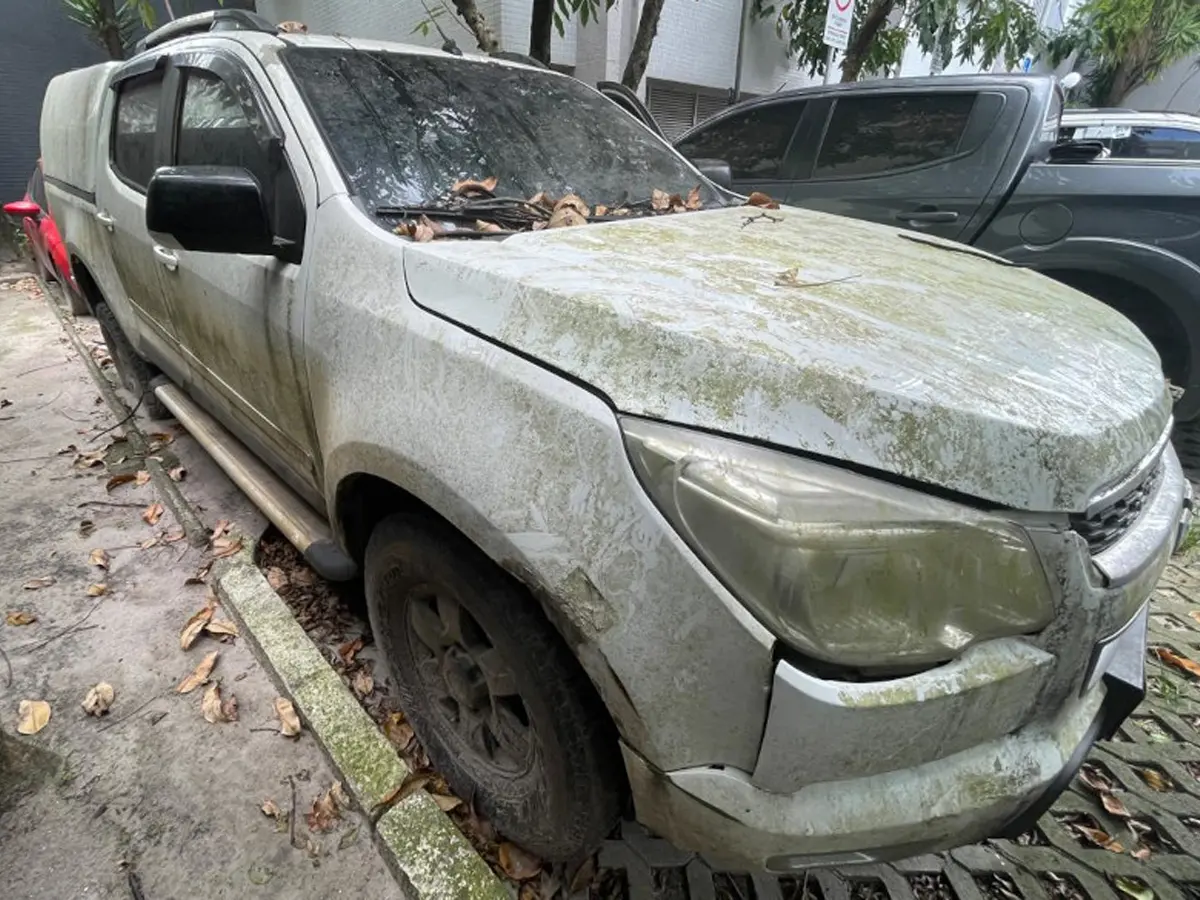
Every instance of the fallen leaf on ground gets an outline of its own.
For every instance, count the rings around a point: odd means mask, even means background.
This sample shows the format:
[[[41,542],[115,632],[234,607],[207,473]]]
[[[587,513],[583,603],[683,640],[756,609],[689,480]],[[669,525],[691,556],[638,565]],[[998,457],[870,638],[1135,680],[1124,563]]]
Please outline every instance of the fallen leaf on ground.
[[[106,483],[106,491],[110,492],[117,487],[134,481],[136,476],[128,473],[111,476]]]
[[[105,459],[106,450],[103,449],[77,455],[73,463],[76,467],[83,468],[91,468],[103,466],[105,463]]]
[[[289,577],[291,582],[299,586],[312,586],[315,582],[315,576],[311,569],[304,566],[300,566],[292,570]]]
[[[299,735],[301,731],[301,723],[291,701],[282,697],[277,697],[274,702],[274,707],[280,722],[280,733],[285,736],[292,737]]]
[[[768,209],[780,209],[780,204],[764,193],[756,191],[750,194],[747,199],[745,205]]]
[[[398,803],[425,787],[435,777],[430,774],[419,774],[410,772],[399,785],[388,792],[381,800],[381,804]]]
[[[1113,884],[1121,893],[1138,900],[1154,900],[1155,896],[1154,892],[1148,886],[1127,877],[1118,875],[1113,877]]]
[[[266,574],[269,585],[273,590],[278,592],[288,585],[288,578],[287,574],[282,568],[276,567],[268,567]]]
[[[87,562],[91,565],[96,566],[102,569],[108,569],[110,560],[106,551],[102,548],[96,548],[91,551]]]
[[[89,690],[81,705],[87,714],[99,717],[107,714],[115,696],[115,691],[110,684],[102,682],[97,684]]]
[[[219,651],[213,651],[206,655],[193,671],[177,686],[177,692],[182,694],[189,693],[203,684],[207,683],[219,656]]]
[[[365,669],[359,669],[355,674],[352,680],[352,687],[356,694],[361,698],[365,698],[373,692],[374,688],[374,682],[372,677]]]
[[[228,520],[219,520],[210,535],[210,541],[215,540],[225,534],[231,528],[231,522]]]
[[[541,871],[541,860],[514,844],[506,841],[500,844],[498,852],[498,859],[500,867],[508,877],[516,881],[520,881],[533,877]]]
[[[1101,802],[1107,812],[1114,816],[1121,818],[1128,818],[1131,814],[1125,806],[1122,800],[1113,794],[1109,793],[1101,793]]]
[[[166,445],[174,441],[174,435],[164,432],[151,432],[145,436],[153,443],[160,445]]]
[[[317,832],[324,832],[330,830],[341,816],[335,796],[333,786],[327,791],[320,795],[314,800],[310,812],[306,814],[306,821],[310,830]]]
[[[150,472],[143,470],[139,470],[135,476],[135,482],[137,486],[143,486],[150,481]]]
[[[341,781],[335,781],[331,786],[331,792],[339,807],[347,810],[350,806],[350,801],[349,797],[345,792]]]
[[[186,579],[184,583],[185,586],[205,583],[211,569],[212,563],[208,562],[197,570],[195,574]]]
[[[340,658],[348,665],[352,664],[356,655],[364,647],[364,640],[360,637],[344,643],[338,647],[337,651]]]
[[[242,547],[242,542],[241,538],[234,538],[222,537],[212,541],[212,548],[214,552],[214,558],[218,559],[228,557],[240,551]]]
[[[215,610],[215,604],[210,596],[205,606],[190,617],[181,631],[180,638],[181,649],[187,650],[211,620]]]
[[[138,544],[139,549],[146,550],[156,546],[159,542],[159,538],[155,537],[151,537],[144,540]]]
[[[310,837],[306,839],[305,849],[309,857],[314,859],[320,856],[321,852],[321,846]]]
[[[438,794],[432,794],[433,799],[442,811],[448,812],[462,805],[463,802],[461,798],[452,795]]]
[[[57,580],[51,576],[44,576],[27,581],[23,585],[23,589],[31,591],[54,585]]]
[[[107,585],[104,583],[93,583],[86,589],[86,594],[91,597],[97,597],[101,596],[107,592]]]
[[[218,621],[210,621],[204,625],[204,630],[208,633],[221,636],[226,635],[235,637],[240,636],[235,622],[220,620]]]
[[[402,713],[391,713],[385,721],[384,726],[385,735],[399,750],[404,750],[412,743],[414,736],[414,731],[405,719]]]
[[[1155,646],[1148,649],[1160,660],[1196,677],[1200,677],[1200,664],[1179,655],[1166,647],[1160,646]]]
[[[156,525],[165,510],[162,504],[158,502],[154,502],[143,511],[141,515],[142,520],[150,525]]]
[[[1123,853],[1125,848],[1115,839],[1102,830],[1075,822],[1072,826],[1078,833],[1097,846],[1115,853]]]
[[[267,799],[262,804],[260,808],[264,815],[274,818],[280,816],[282,812],[272,799]]]
[[[201,707],[203,716],[208,722],[213,724],[236,721],[237,717],[236,697],[231,694],[229,698],[222,700],[219,681],[211,684],[207,687],[203,696]]]
[[[22,626],[31,624],[37,621],[36,615],[22,610],[14,610],[7,613],[5,619],[6,624],[10,626]]]
[[[17,728],[18,733],[25,735],[32,735],[37,733],[45,727],[51,716],[51,706],[44,700],[21,700],[18,709],[20,719]]]
[[[352,846],[357,842],[359,835],[359,828],[356,826],[347,831],[341,838],[338,843],[338,850],[344,850]]]
[[[172,481],[179,482],[185,478],[187,474],[187,469],[181,465],[168,470],[168,474]]]
[[[181,529],[175,529],[162,534],[161,539],[164,543],[173,543],[183,539],[185,536],[185,532]]]

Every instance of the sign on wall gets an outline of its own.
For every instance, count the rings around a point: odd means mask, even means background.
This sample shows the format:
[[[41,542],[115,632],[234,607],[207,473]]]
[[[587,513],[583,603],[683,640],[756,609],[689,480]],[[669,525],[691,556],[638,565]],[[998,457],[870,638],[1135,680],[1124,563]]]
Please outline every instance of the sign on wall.
[[[840,51],[845,51],[848,45],[850,33],[852,29],[853,12],[855,0],[828,0],[827,14],[823,40],[825,44]]]

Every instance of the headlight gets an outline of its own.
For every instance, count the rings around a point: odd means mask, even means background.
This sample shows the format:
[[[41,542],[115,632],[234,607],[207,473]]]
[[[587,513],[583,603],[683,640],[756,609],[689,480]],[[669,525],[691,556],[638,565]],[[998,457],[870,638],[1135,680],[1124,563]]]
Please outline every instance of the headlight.
[[[736,441],[628,417],[621,422],[634,468],[656,504],[717,577],[778,636],[807,655],[848,666],[871,667],[934,663],[953,658],[971,644],[990,638],[1036,632],[1052,619],[1052,600],[1045,572],[1023,529],[1005,519],[834,467]]]

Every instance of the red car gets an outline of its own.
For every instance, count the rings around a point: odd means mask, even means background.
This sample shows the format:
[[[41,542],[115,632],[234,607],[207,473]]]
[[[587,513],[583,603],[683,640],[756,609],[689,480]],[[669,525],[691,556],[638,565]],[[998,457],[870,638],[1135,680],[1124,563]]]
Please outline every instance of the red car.
[[[5,213],[21,221],[22,227],[38,267],[39,273],[44,279],[62,284],[73,313],[88,311],[71,271],[69,257],[56,224],[49,210],[45,191],[41,160],[39,159],[35,170],[28,183],[26,195],[23,199],[5,204],[3,208]]]

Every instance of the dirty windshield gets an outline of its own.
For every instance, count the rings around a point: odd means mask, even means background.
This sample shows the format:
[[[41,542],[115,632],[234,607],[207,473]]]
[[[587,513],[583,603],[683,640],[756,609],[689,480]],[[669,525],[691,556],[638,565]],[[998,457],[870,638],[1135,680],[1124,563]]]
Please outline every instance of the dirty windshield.
[[[403,53],[290,47],[284,58],[351,187],[368,211],[430,204],[464,179],[496,179],[496,196],[528,198],[541,193],[559,196],[575,194],[592,204],[620,205],[648,200],[655,191],[684,195],[700,184],[703,202],[717,201],[716,192],[670,148],[612,102],[573,79],[548,72],[479,60]]]

